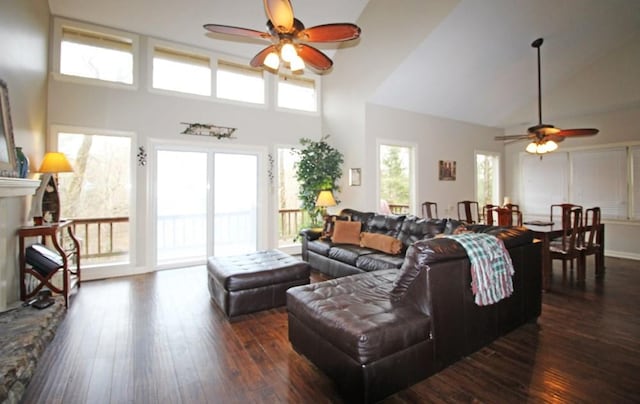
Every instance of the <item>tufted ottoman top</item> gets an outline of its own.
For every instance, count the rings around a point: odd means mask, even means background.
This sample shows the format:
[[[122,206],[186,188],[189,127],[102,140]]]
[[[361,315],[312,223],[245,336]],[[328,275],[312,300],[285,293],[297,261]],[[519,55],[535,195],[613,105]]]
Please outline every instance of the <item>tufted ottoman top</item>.
[[[208,258],[207,266],[209,274],[217,280],[228,291],[244,290],[299,279],[308,278],[309,274],[308,264],[278,250],[267,250],[235,256],[221,257],[212,257]]]
[[[294,315],[299,321],[361,364],[366,364],[428,339],[430,334],[430,317],[410,304],[404,303],[392,303],[389,298],[389,294],[399,270],[392,269],[360,274],[292,288],[287,291],[287,307],[290,315]]]

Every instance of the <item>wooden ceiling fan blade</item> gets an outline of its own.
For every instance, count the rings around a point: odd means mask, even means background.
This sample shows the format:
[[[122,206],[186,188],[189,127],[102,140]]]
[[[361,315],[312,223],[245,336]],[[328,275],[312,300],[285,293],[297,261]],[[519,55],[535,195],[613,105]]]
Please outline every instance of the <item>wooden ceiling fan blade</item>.
[[[281,33],[287,33],[291,32],[294,26],[294,18],[293,9],[290,0],[264,0],[264,5],[266,13],[269,19],[273,24],[276,30]]]
[[[565,137],[557,134],[552,134],[544,137],[543,140],[546,141],[551,140],[557,143],[564,141]]]
[[[248,37],[252,38],[265,39],[269,40],[271,37],[271,35],[265,32],[244,28],[232,26],[216,24],[207,24],[202,26],[209,31],[215,33],[236,36]]]
[[[522,140],[531,138],[531,135],[527,134],[522,134],[520,135],[508,135],[496,136],[495,135],[494,140],[501,141],[503,141]]]
[[[361,30],[357,25],[349,23],[335,23],[331,24],[324,24],[308,28],[298,33],[298,39],[310,42],[341,42],[356,39],[361,35]]]
[[[561,131],[555,134],[558,136],[566,137],[579,136],[590,136],[599,133],[599,130],[594,128],[581,128],[577,129],[571,129],[559,130]]]
[[[305,64],[319,71],[325,71],[330,69],[333,64],[332,60],[323,53],[317,49],[311,46],[303,44],[299,44],[298,47],[298,55],[304,60]]]
[[[272,45],[267,47],[262,50],[257,54],[254,57],[250,62],[250,65],[255,68],[262,67],[267,56],[272,52],[277,52],[276,46]]]

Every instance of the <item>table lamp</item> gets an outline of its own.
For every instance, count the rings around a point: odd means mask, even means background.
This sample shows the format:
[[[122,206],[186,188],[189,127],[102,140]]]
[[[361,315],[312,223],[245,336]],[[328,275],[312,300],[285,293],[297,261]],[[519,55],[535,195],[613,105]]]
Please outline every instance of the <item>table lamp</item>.
[[[337,204],[331,190],[321,190],[318,195],[316,202],[316,207],[320,207],[321,213],[323,217],[326,216],[326,207],[336,206]]]
[[[47,152],[44,157],[42,163],[38,172],[42,173],[41,183],[34,197],[32,207],[32,214],[34,218],[34,224],[39,225],[44,222],[51,223],[60,221],[60,204],[57,180],[57,174],[63,172],[72,172],[73,170],[65,155],[59,152]]]

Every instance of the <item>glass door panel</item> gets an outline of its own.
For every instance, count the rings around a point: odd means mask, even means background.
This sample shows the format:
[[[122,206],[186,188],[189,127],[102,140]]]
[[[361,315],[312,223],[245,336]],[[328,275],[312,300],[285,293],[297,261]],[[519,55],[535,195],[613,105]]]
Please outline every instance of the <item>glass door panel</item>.
[[[257,200],[258,178],[258,159],[257,155],[223,153],[214,153],[214,220],[213,231],[214,244],[213,251],[216,256],[232,255],[256,251],[257,247]]]
[[[191,262],[202,262],[207,257],[207,225],[208,153],[203,152],[179,151],[157,150],[157,172],[156,241],[157,265],[184,264]]]

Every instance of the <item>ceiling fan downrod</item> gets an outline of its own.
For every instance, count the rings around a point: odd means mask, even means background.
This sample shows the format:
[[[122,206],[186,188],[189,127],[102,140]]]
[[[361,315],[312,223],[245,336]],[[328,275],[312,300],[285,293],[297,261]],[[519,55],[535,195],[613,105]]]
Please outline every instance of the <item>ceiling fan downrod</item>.
[[[541,80],[541,57],[540,48],[543,43],[543,38],[539,38],[532,42],[531,46],[537,49],[537,59],[538,81],[538,105],[539,125],[542,125],[542,103]]]

